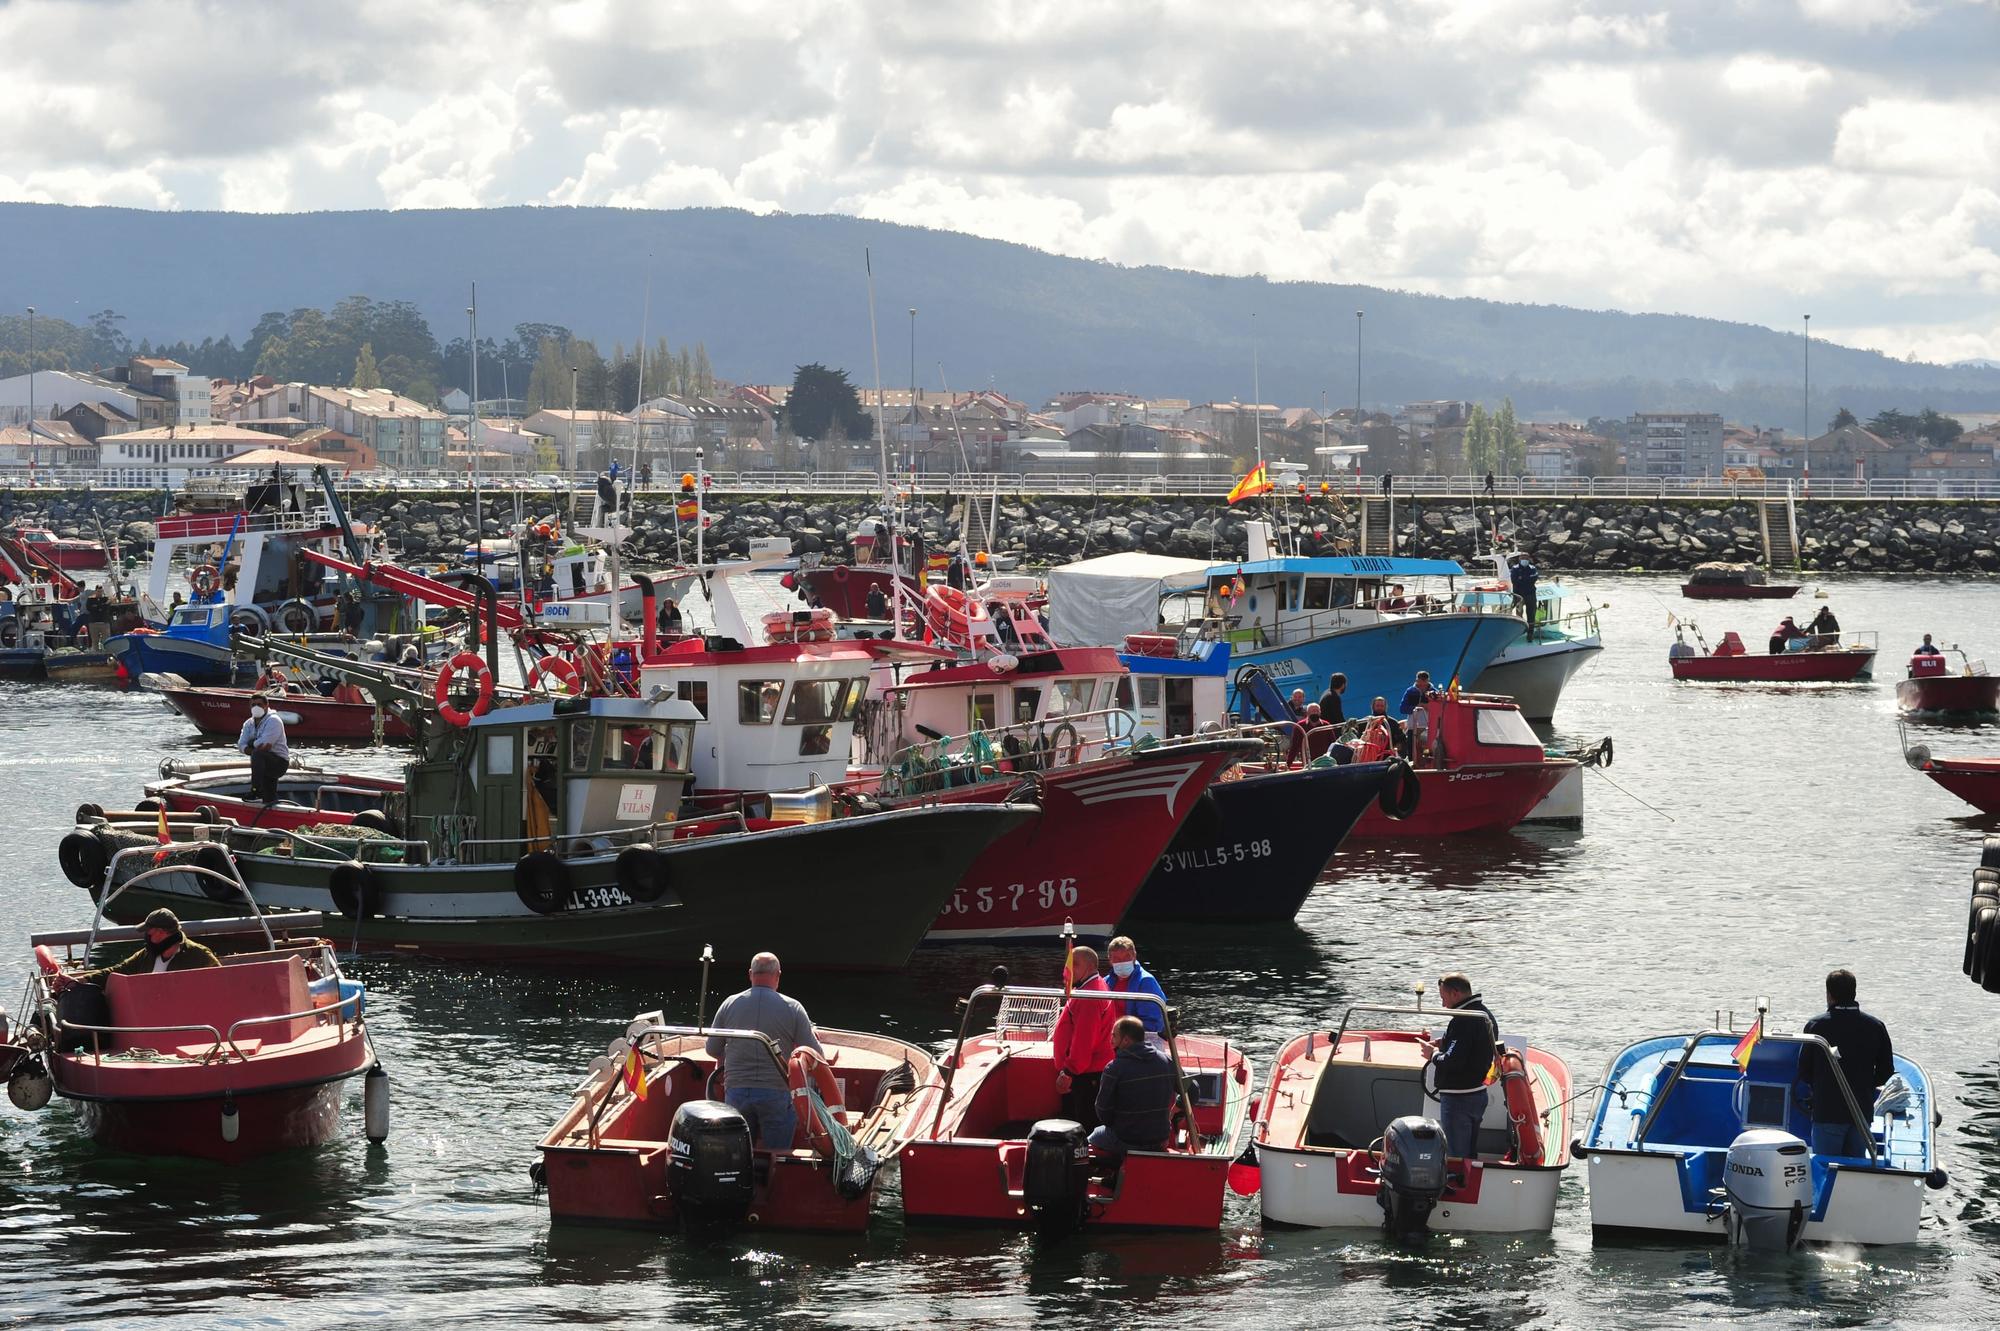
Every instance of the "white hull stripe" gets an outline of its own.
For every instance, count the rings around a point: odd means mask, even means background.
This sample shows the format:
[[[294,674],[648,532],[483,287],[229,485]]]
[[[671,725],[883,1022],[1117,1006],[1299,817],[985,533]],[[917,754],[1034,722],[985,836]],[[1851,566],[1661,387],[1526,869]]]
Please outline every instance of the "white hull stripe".
[[[1173,812],[1179,793],[1200,767],[1200,763],[1191,762],[1171,765],[1140,765],[1118,772],[1085,778],[1067,783],[1063,786],[1087,806],[1125,799],[1142,798],[1158,795],[1165,799],[1169,812]]]

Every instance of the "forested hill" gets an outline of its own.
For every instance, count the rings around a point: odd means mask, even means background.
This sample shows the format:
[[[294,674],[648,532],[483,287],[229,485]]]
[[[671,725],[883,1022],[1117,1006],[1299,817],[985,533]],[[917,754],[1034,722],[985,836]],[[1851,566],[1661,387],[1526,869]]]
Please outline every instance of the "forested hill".
[[[954,390],[991,385],[1032,403],[1062,389],[1101,389],[1197,399],[1250,399],[1253,319],[1266,401],[1339,405],[1354,398],[1356,308],[1366,309],[1362,392],[1370,406],[1424,398],[1512,396],[1523,413],[1617,414],[1637,409],[1720,409],[1737,421],[1800,425],[1800,335],[1716,320],[1431,297],[1341,284],[1285,283],[1075,260],[975,237],[833,216],[756,216],[732,210],[510,209],[255,215],[0,204],[0,309],[12,316],[29,304],[80,326],[105,308],[121,312],[130,341],[189,342],[229,334],[241,343],[266,312],[331,306],[351,294],[414,303],[441,344],[465,336],[469,284],[478,281],[481,340],[529,322],[564,326],[608,349],[640,339],[649,270],[652,294],[648,342],[703,343],[718,375],[744,381],[789,381],[794,365],[815,360],[846,368],[858,385],[872,382],[863,247],[873,250],[883,379],[894,386],[910,380],[910,315],[916,307],[917,379],[936,388],[940,363]],[[1885,407],[2000,408],[2000,368],[1914,365],[1871,352],[1814,344],[1812,410],[1816,430],[1842,404],[1865,416]]]

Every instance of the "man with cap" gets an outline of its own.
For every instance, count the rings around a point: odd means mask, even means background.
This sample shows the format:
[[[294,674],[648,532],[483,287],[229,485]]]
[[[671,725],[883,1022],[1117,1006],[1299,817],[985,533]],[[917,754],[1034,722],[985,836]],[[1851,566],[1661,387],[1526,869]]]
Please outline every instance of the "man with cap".
[[[112,973],[132,975],[207,968],[222,965],[214,952],[203,945],[187,938],[174,911],[163,907],[152,911],[143,922],[144,945],[125,959],[108,967],[65,974],[58,980],[57,987],[66,988],[75,983],[94,982]]]
[[[762,951],[753,957],[748,975],[751,986],[723,1001],[714,1016],[713,1027],[758,1032],[773,1040],[783,1063],[773,1061],[768,1047],[757,1041],[711,1036],[706,1043],[707,1052],[723,1064],[726,1103],[744,1115],[759,1146],[781,1152],[790,1150],[798,1122],[788,1078],[788,1064],[794,1049],[804,1046],[824,1055],[807,1010],[795,1000],[778,992],[782,971],[778,956]]]
[[[251,758],[251,801],[269,806],[277,800],[277,783],[289,767],[289,751],[284,723],[269,707],[268,695],[259,693],[253,700],[249,716],[239,733],[238,748]]]

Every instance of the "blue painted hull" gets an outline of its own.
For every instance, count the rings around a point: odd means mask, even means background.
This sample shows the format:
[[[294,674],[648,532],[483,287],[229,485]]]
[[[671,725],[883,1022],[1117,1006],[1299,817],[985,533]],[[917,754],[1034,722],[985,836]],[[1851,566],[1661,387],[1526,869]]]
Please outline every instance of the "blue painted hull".
[[[1129,918],[1249,922],[1291,921],[1302,907],[1330,858],[1379,791],[1386,764],[1376,763],[1278,772],[1211,784],[1196,811],[1187,818],[1127,912]]]
[[[1348,683],[1344,696],[1345,712],[1351,717],[1365,713],[1373,696],[1386,697],[1393,711],[1418,670],[1428,670],[1437,688],[1447,687],[1456,667],[1463,688],[1471,690],[1478,676],[1501,651],[1524,635],[1523,621],[1509,616],[1482,613],[1417,617],[1380,622],[1277,648],[1233,647],[1232,674],[1251,664],[1261,667],[1285,696],[1298,687],[1316,701],[1333,672],[1345,673]],[[1242,711],[1232,683],[1229,707]]]
[[[17,648],[0,649],[0,678],[25,679],[41,678],[44,673],[44,653],[42,649],[21,647]]]
[[[135,682],[145,673],[173,673],[193,684],[225,684],[256,670],[253,662],[237,662],[227,645],[218,646],[208,642],[159,633],[119,635],[107,640],[106,647],[123,666],[129,679]]]

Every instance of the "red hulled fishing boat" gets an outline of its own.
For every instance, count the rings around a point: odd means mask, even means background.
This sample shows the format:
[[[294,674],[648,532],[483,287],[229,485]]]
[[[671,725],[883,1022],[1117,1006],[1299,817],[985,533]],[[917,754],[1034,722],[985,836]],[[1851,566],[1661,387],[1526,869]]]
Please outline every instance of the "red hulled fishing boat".
[[[48,529],[30,526],[18,526],[11,535],[64,571],[93,571],[109,568],[110,556],[102,543],[85,539],[62,537]]]
[[[301,765],[289,769],[276,783],[277,801],[269,805],[252,800],[250,770],[247,762],[181,762],[170,759],[162,763],[162,780],[148,784],[137,812],[144,814],[156,807],[204,822],[226,822],[248,827],[285,830],[314,825],[350,823],[363,814],[379,813],[388,801],[402,792],[403,782],[394,779],[325,771]],[[386,829],[386,820],[375,824]]]
[[[900,1152],[903,1206],[910,1220],[973,1222],[1063,1232],[1078,1228],[1216,1229],[1221,1223],[1226,1182],[1247,1131],[1254,1069],[1242,1050],[1221,1037],[1176,1034],[1169,1009],[1166,1048],[1180,1086],[1168,1139],[1159,1150],[1133,1150],[1119,1162],[1092,1154],[1080,1125],[1060,1117],[1050,1033],[1066,996],[1059,990],[982,985],[964,1002],[958,1039],[934,1076],[921,1087],[910,1110],[912,1126]],[[1076,990],[1080,1000],[1162,1004],[1150,994]],[[995,1012],[993,1030],[972,1033],[985,1012]]]
[[[1683,596],[1692,599],[1789,599],[1801,589],[1799,584],[1771,584],[1766,581],[1764,570],[1756,565],[1712,562],[1699,565],[1692,571],[1689,581],[1681,586]]]
[[[1903,753],[1908,766],[1928,777],[1941,787],[1986,815],[2000,815],[2000,757],[1970,757],[1948,758],[1935,757],[1927,745],[1906,745]]]
[[[1472,694],[1438,694],[1422,707],[1423,724],[1412,727],[1412,760],[1402,779],[1404,791],[1365,808],[1350,835],[1355,838],[1386,837],[1410,838],[1505,831],[1515,826],[1578,765],[1574,759],[1550,757],[1512,699]],[[1357,762],[1380,761],[1393,755],[1385,725],[1365,720],[1356,752]]]
[[[1683,681],[1768,683],[1847,682],[1868,678],[1876,652],[1872,634],[1857,635],[1855,643],[1843,644],[1838,634],[1823,634],[1791,640],[1804,645],[1781,652],[1749,653],[1735,631],[1727,631],[1712,652],[1691,623],[1676,627],[1676,640],[1668,652],[1672,678]],[[1702,649],[1686,642],[1680,628],[1694,631]]]
[[[1989,675],[1983,662],[1968,662],[1963,652],[1954,647],[1960,659],[1959,670],[1951,669],[1947,655],[1934,651],[1919,651],[1910,657],[1905,678],[1897,683],[1896,694],[1899,710],[1911,716],[1976,716],[2000,711],[2000,676]]]
[[[269,702],[285,724],[290,742],[371,742],[380,740],[403,741],[411,739],[410,729],[394,709],[377,709],[354,684],[340,685],[332,696],[324,696],[295,682],[269,693]],[[235,738],[259,696],[258,690],[217,686],[164,687],[159,690],[169,706],[186,717],[204,734]]]
[[[546,1186],[552,1218],[563,1221],[638,1226],[750,1227],[788,1230],[859,1231],[868,1224],[878,1168],[895,1157],[916,1088],[933,1076],[933,1059],[915,1045],[877,1035],[818,1028],[824,1059],[802,1047],[787,1061],[767,1035],[746,1030],[668,1026],[658,1011],[640,1015],[592,1064],[563,1116],[542,1140],[536,1178]],[[799,1111],[795,1138],[778,1150],[754,1146],[744,1115],[722,1102],[720,1061],[706,1050],[710,1039],[756,1046],[786,1072]]]

